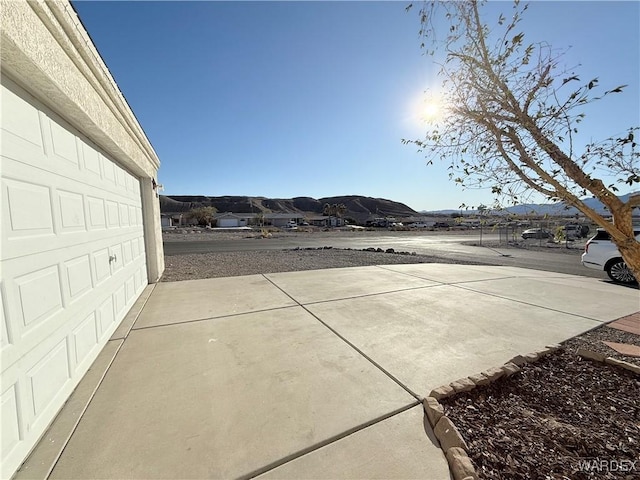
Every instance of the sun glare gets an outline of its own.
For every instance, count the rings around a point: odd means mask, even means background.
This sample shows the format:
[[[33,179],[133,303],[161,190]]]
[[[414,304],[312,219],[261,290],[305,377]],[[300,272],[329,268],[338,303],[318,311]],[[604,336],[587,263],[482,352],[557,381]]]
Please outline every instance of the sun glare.
[[[430,129],[443,120],[446,114],[446,109],[443,100],[439,94],[433,90],[427,90],[415,95],[409,99],[410,122],[411,126],[419,131],[424,131],[425,128]]]
[[[433,99],[426,99],[423,103],[422,108],[422,112],[421,119],[426,122],[431,122],[435,121],[439,119],[441,115],[441,108],[438,102]]]

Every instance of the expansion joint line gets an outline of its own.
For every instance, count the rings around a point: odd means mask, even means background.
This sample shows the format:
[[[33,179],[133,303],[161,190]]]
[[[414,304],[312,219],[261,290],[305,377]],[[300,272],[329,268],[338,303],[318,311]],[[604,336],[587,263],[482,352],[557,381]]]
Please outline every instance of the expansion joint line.
[[[581,318],[594,322],[601,325],[607,322],[601,320],[576,313],[569,312],[525,301],[512,298],[494,293],[475,290],[464,284],[459,283],[457,284],[450,284],[450,286],[478,294],[485,295],[517,303],[550,311]]]
[[[335,329],[328,324],[311,311],[304,305],[290,295],[270,279],[263,274],[263,277],[279,290],[293,301],[299,306],[350,347],[389,378],[418,401],[422,402],[422,398],[405,385],[397,378],[350,341],[342,335]]]

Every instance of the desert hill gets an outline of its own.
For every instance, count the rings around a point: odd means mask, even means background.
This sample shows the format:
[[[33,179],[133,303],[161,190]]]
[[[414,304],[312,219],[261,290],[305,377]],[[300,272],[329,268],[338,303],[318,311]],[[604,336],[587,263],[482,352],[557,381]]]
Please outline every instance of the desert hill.
[[[298,197],[286,199],[240,196],[222,196],[218,197],[200,196],[168,196],[160,195],[160,207],[162,213],[183,213],[199,207],[213,206],[218,212],[245,213],[302,213],[316,215],[321,215],[325,204],[343,204],[347,207],[346,218],[350,217],[359,221],[364,221],[372,216],[383,216],[406,217],[419,214],[405,204],[385,199],[353,195],[349,196],[339,196],[316,199],[309,197]]]

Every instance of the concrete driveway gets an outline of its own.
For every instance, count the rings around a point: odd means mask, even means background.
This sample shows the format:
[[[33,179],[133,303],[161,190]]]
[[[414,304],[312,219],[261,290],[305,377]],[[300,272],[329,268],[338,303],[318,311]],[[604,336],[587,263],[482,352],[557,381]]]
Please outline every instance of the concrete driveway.
[[[150,286],[118,330],[16,478],[450,478],[446,462],[423,415],[420,400],[435,387],[503,363],[514,357],[563,340],[640,309],[638,291],[594,279],[511,267],[419,264],[322,270],[164,283]]]

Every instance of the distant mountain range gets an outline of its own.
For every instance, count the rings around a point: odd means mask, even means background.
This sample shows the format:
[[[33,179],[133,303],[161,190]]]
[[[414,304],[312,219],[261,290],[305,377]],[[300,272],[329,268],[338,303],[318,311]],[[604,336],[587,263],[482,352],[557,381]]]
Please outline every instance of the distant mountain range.
[[[344,204],[347,210],[344,217],[353,219],[361,223],[372,217],[392,217],[403,218],[424,215],[448,215],[461,212],[457,209],[418,212],[402,203],[386,199],[354,195],[327,197],[316,199],[309,197],[298,197],[287,199],[241,196],[168,196],[160,195],[161,212],[170,214],[187,212],[195,208],[213,206],[219,213],[302,213],[312,215],[321,215],[325,204]],[[568,216],[578,213],[577,209],[567,206],[563,203],[555,204],[526,204],[509,207],[499,212],[491,212],[497,214]],[[601,202],[594,198],[589,198],[582,201],[599,213],[604,214],[606,210]],[[624,202],[635,193],[619,196]],[[464,210],[462,214],[476,214],[476,210]]]
[[[385,199],[353,195],[349,196],[339,196],[316,199],[309,197],[298,197],[287,199],[276,199],[261,197],[237,196],[222,196],[218,197],[202,196],[166,196],[160,195],[160,207],[162,213],[182,213],[187,212],[195,208],[211,206],[215,207],[218,212],[245,213],[300,213],[316,215],[321,215],[325,204],[344,204],[346,208],[345,218],[351,218],[362,223],[373,216],[409,217],[419,215],[419,213],[404,204]]]
[[[555,204],[525,204],[508,207],[498,212],[491,212],[498,214],[506,214],[523,215],[527,214],[557,216],[568,216],[575,215],[579,211],[574,207],[570,207],[564,203],[560,202]],[[586,198],[581,200],[588,206],[600,214],[606,214],[607,210],[601,202],[595,198]],[[445,214],[447,215],[461,212],[457,209],[445,209],[447,210],[427,211],[421,211],[422,214]],[[630,196],[639,194],[640,192],[633,192],[631,193],[619,196],[622,201],[626,202]],[[466,210],[462,213],[477,213],[477,210]]]

